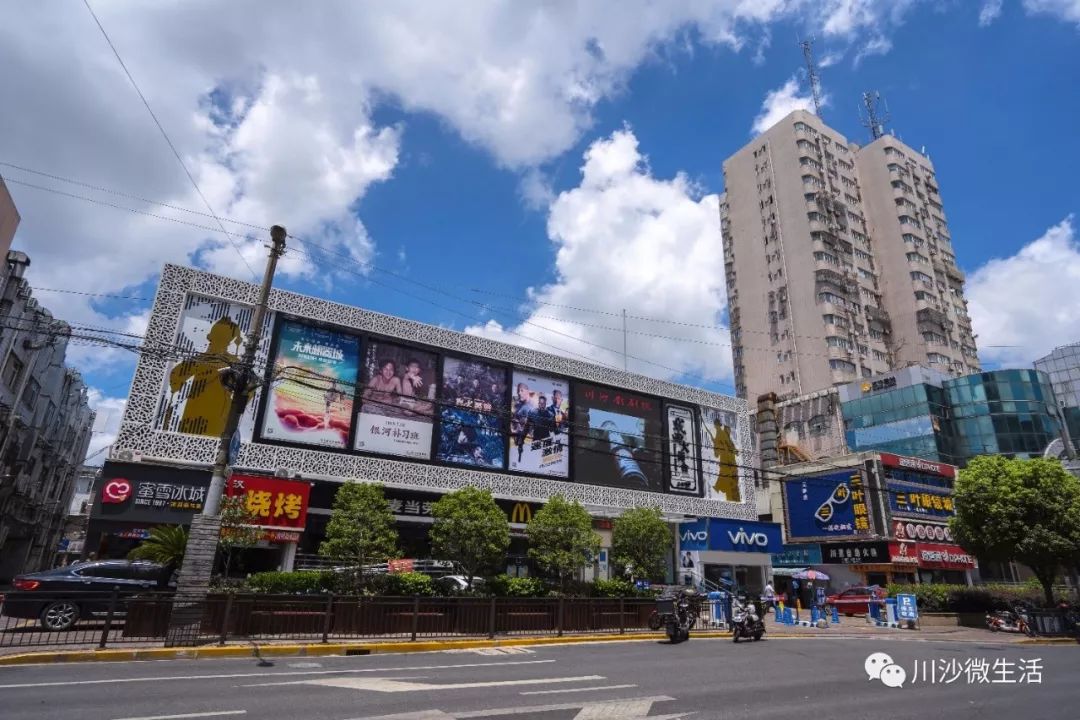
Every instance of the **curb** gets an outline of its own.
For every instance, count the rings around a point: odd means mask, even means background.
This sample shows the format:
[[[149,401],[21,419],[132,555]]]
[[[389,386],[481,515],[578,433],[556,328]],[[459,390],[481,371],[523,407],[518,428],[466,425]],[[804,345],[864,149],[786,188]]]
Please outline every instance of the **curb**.
[[[1053,638],[1030,638],[1016,641],[1016,644],[1033,645],[1065,645],[1080,644],[1080,639],[1067,638],[1063,637],[1057,637]]]
[[[579,636],[489,639],[474,640],[365,643],[323,643],[216,646],[189,648],[161,648],[47,651],[5,656],[0,656],[0,666],[81,662],[112,662],[187,659],[280,657],[284,656],[311,657],[335,655],[361,655],[418,652],[434,652],[458,649],[473,649],[571,644],[602,642],[639,641],[664,639],[661,633],[629,633],[620,635],[585,635]],[[731,638],[730,632],[704,632],[695,633],[694,637],[707,638]]]

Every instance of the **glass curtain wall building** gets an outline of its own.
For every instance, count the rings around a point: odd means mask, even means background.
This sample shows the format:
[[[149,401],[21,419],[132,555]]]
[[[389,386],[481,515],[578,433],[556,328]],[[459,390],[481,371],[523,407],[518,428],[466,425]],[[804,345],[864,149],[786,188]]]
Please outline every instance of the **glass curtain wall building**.
[[[1002,454],[1012,457],[1040,456],[1051,442],[1062,435],[1063,422],[1048,375],[1037,370],[1025,369],[1002,370],[952,378],[917,366],[895,373],[839,388],[847,446],[854,452],[876,450],[963,466],[973,457],[983,454]]]
[[[946,381],[945,389],[952,412],[952,423],[956,438],[957,453],[965,459],[984,454],[1001,454],[1017,457],[1040,456],[1052,440],[1061,437],[1062,427],[1049,375],[1034,369],[1014,369],[975,374]]]
[[[1051,353],[1035,362],[1035,367],[1049,376],[1058,404],[1074,447],[1080,449],[1080,342],[1054,349]]]

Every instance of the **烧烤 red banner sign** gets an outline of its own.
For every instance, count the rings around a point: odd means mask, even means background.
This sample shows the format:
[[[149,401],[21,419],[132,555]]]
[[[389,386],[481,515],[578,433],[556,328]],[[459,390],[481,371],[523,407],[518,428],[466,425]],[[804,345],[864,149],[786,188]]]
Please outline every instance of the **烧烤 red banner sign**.
[[[254,524],[263,527],[303,530],[305,526],[311,485],[306,481],[297,481],[274,477],[234,474],[227,480],[227,496],[243,498],[245,509],[253,516]]]

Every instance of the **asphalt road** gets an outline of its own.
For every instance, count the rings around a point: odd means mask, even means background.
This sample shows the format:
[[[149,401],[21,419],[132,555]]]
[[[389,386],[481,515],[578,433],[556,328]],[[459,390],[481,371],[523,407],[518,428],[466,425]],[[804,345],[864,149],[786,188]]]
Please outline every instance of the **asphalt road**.
[[[403,720],[444,720],[472,718],[537,718],[541,720],[626,720],[634,718],[864,718],[913,719],[1076,718],[1080,713],[1080,647],[888,640],[777,639],[748,644],[698,638],[677,646],[651,642],[608,643],[356,657],[274,659],[268,667],[251,660],[216,660],[44,665],[0,668],[0,715],[6,720],[77,718],[81,720],[180,720],[184,718],[349,720],[390,716]],[[893,662],[884,673],[904,686],[891,688],[866,676],[867,655],[884,651]],[[981,682],[983,660],[988,682]]]

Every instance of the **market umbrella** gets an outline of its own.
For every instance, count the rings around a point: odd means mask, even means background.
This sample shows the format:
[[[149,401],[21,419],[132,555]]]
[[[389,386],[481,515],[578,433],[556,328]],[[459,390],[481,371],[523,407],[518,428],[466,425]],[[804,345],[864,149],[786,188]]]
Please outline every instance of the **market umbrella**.
[[[820,580],[827,581],[831,578],[825,573],[812,569],[808,569],[793,573],[792,578],[803,580],[815,581]]]

